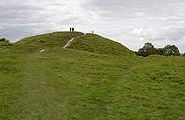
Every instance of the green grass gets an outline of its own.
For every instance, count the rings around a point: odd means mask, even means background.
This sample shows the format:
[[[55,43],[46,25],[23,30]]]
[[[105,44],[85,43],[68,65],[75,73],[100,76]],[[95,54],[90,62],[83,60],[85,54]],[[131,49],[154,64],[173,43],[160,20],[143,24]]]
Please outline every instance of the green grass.
[[[129,56],[134,56],[133,52],[128,49],[124,46],[119,43],[116,42],[100,36],[93,34],[88,34],[83,37],[84,34],[80,32],[76,32],[72,33],[68,32],[54,32],[56,33],[51,33],[40,35],[25,38],[17,42],[16,45],[31,46],[53,47],[64,47],[68,42],[70,40],[73,38],[75,38],[68,48],[73,49],[85,51],[102,54],[120,55]]]
[[[91,34],[87,34],[86,36],[82,37],[79,38],[74,40],[69,48],[81,50],[86,51],[102,54],[106,54],[119,55],[129,56],[133,56],[133,53],[128,49],[119,43],[116,42],[108,39],[106,38],[100,37],[102,36]]]
[[[4,42],[0,41],[0,45],[1,49],[2,47],[12,45],[8,42]]]
[[[53,32],[55,33],[51,33],[40,35],[34,36],[25,38],[17,42],[16,44],[21,45],[27,45],[42,46],[64,46],[71,38],[83,35],[83,33],[77,32],[72,33],[68,32]]]
[[[121,56],[104,54],[100,54],[72,49],[64,49],[61,47],[53,47],[27,46],[15,46],[17,45],[4,48],[0,47],[0,119],[3,120],[141,120],[145,119],[164,120],[185,120],[185,64],[185,57],[170,57],[152,56],[147,58],[127,56]],[[40,53],[39,51],[44,48],[46,52]]]

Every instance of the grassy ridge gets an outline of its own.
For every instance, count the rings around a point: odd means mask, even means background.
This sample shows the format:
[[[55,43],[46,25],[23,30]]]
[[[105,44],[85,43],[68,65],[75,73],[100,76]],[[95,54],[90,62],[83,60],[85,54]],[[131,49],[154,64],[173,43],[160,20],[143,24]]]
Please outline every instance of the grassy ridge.
[[[184,86],[185,82],[185,65],[183,57],[168,57],[152,56],[148,58],[144,58],[124,56],[115,56],[103,54],[99,54],[71,49],[64,49],[60,47],[45,47],[46,52],[41,53],[39,52],[41,48],[32,46],[28,47],[22,46],[14,46],[0,51],[0,92],[0,118],[3,120],[24,120],[28,119],[35,120],[56,120],[60,119],[65,120],[124,120],[131,119],[135,120],[142,119],[157,119],[172,120],[176,119],[181,120],[185,119],[184,113],[185,109],[185,90]]]
[[[34,36],[26,38],[23,39],[17,42],[18,45],[27,45],[42,46],[61,46],[63,47],[70,39],[74,37],[80,36],[84,33],[76,32],[72,33],[68,32],[53,32],[55,33],[51,33],[40,35]]]
[[[52,33],[35,36],[26,38],[21,40],[16,43],[17,45],[21,45],[25,46],[26,45],[33,46],[37,46],[50,47],[55,46],[62,47],[66,45],[68,41],[72,38],[75,38],[68,48],[73,49],[86,51],[95,53],[104,54],[121,55],[128,56],[132,56],[134,55],[133,52],[132,52],[124,46],[119,43],[116,42],[102,37],[97,35],[92,34],[88,34],[83,37],[83,33],[77,32],[72,33],[68,32],[54,32],[56,33]]]

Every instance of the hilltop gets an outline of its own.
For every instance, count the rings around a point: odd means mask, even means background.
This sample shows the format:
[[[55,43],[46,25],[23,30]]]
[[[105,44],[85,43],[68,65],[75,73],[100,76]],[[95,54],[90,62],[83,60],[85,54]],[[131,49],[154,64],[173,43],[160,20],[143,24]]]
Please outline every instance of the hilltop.
[[[29,37],[19,40],[21,41],[16,42],[16,44],[21,45],[25,45],[40,46],[59,46],[63,47],[68,41],[74,37],[77,37],[83,35],[83,33],[79,32],[74,32],[73,34],[70,32],[53,32],[55,33],[51,33],[39,35]]]

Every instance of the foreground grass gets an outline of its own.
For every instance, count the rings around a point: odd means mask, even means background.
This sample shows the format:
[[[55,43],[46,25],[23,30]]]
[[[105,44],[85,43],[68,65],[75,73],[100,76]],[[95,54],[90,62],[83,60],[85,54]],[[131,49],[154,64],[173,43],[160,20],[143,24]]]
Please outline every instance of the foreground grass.
[[[147,58],[113,56],[109,55],[103,55],[67,49],[46,47],[44,53],[39,52],[41,48],[37,47],[17,47],[13,46],[9,48],[1,48],[0,53],[0,119],[5,120],[117,120],[132,119],[136,120],[141,119],[172,120],[176,119],[181,120],[185,119],[184,110],[185,112],[185,65],[183,57],[164,57],[154,56]]]

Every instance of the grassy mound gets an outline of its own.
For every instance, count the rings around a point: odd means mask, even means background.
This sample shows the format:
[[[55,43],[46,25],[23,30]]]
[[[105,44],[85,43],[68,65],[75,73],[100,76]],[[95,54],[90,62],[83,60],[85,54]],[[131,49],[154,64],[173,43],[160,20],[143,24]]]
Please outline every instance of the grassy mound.
[[[80,36],[84,33],[76,32],[72,33],[68,32],[53,32],[55,33],[51,33],[40,35],[34,36],[25,38],[21,40],[16,43],[18,45],[26,45],[41,46],[61,46],[63,47],[70,39],[74,37]]]
[[[97,35],[92,34],[88,34],[84,36],[83,37],[83,33],[77,32],[72,33],[68,32],[54,32],[56,33],[52,33],[35,36],[30,37],[23,39],[16,43],[18,45],[24,45],[43,46],[53,46],[64,47],[68,42],[71,38],[75,38],[73,42],[71,42],[68,48],[85,51],[102,54],[120,55],[129,56],[134,54],[128,49],[124,46],[119,43],[116,42],[102,37]]]

